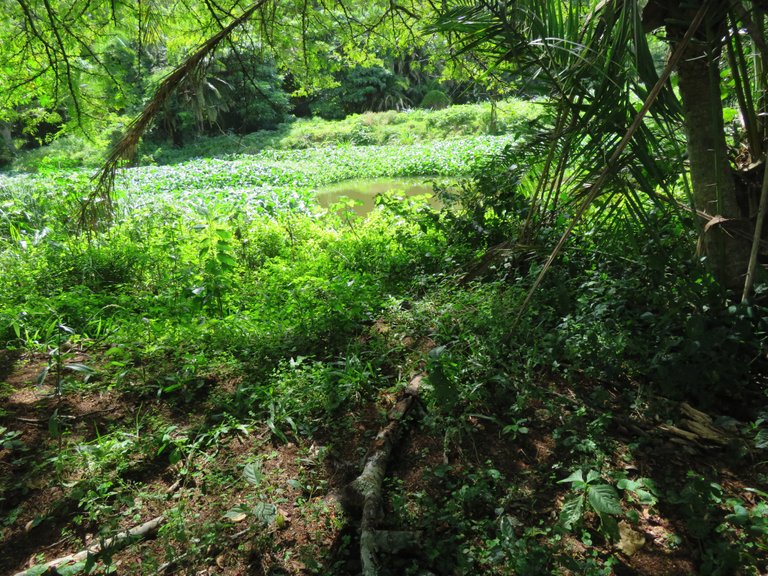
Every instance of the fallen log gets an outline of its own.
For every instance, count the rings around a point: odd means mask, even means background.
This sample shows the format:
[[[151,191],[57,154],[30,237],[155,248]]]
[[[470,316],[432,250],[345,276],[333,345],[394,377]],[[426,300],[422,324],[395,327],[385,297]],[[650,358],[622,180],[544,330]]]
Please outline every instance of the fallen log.
[[[361,474],[349,484],[347,494],[349,498],[359,504],[362,509],[360,525],[360,553],[363,576],[376,576],[378,572],[377,553],[382,549],[389,545],[400,550],[404,549],[403,535],[409,535],[413,533],[399,533],[393,539],[394,533],[380,535],[377,526],[382,516],[382,486],[386,471],[392,452],[402,436],[402,423],[417,401],[422,375],[418,375],[411,380],[402,397],[389,412],[387,425],[378,433],[368,459]],[[398,550],[389,550],[395,554]]]
[[[152,533],[160,527],[165,521],[165,516],[158,516],[140,525],[130,529],[119,532],[114,536],[107,539],[94,542],[79,552],[58,558],[41,565],[37,565],[27,570],[15,574],[14,576],[28,576],[34,568],[35,573],[39,573],[40,568],[53,569],[63,565],[80,562],[87,559],[90,556],[94,556],[107,551],[112,552],[116,551],[136,540],[140,539]]]

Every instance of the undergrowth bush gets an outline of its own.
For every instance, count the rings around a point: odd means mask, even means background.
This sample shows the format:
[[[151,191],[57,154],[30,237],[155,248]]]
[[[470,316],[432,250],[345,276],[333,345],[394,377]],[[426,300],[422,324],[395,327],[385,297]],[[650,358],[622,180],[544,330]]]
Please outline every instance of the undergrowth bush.
[[[627,379],[646,381],[664,395],[679,399],[693,399],[705,406],[729,397],[736,403],[749,386],[755,359],[760,355],[766,330],[763,312],[756,306],[728,305],[727,297],[692,252],[695,236],[668,214],[652,223],[653,229],[640,230],[629,225],[615,233],[601,231],[574,243],[565,256],[561,272],[556,271],[542,286],[541,293],[553,290],[563,296],[553,303],[554,329],[544,337],[558,371],[612,380]],[[552,299],[542,295],[545,302]]]
[[[696,231],[676,213],[649,212],[643,226],[628,214],[616,213],[610,228],[581,226],[542,283],[519,321],[507,307],[517,307],[540,270],[540,264],[564,229],[565,217],[557,214],[546,215],[526,238],[526,249],[493,251],[470,270],[469,277],[484,281],[501,279],[507,282],[487,297],[505,312],[487,322],[499,326],[493,347],[511,352],[521,366],[574,378],[647,383],[666,397],[692,400],[707,407],[728,398],[734,408],[754,394],[753,375],[760,369],[768,326],[764,308],[755,304],[734,305],[707,271],[701,259],[695,256]],[[517,150],[509,148],[495,156],[471,182],[457,191],[445,191],[441,197],[455,209],[443,216],[440,224],[456,253],[461,245],[481,251],[498,245],[513,248],[530,207],[521,184],[524,172],[516,166]],[[454,312],[454,328],[438,342],[443,345],[462,332],[456,328],[468,316]],[[504,352],[480,361],[487,366],[504,361]],[[505,337],[503,327],[518,321],[516,328]],[[459,365],[471,364],[471,356],[454,360]],[[483,333],[476,325],[468,333]]]
[[[451,102],[450,97],[441,90],[431,90],[425,94],[420,104],[420,108],[436,110],[447,108]]]
[[[264,422],[276,440],[295,442],[299,452],[305,436],[342,447],[365,417],[365,428],[376,429],[384,415],[365,410],[390,401],[414,372],[427,372],[422,384],[424,452],[432,466],[408,480],[430,488],[410,493],[394,480],[387,505],[399,527],[424,531],[424,563],[437,572],[549,574],[561,567],[576,573],[608,574],[616,557],[603,558],[591,538],[610,535],[589,493],[612,493],[617,517],[647,485],[617,459],[612,431],[622,390],[638,399],[637,387],[671,398],[728,408],[722,400],[757,408],[753,378],[765,354],[765,310],[758,304],[732,305],[693,252],[695,233],[679,214],[648,211],[644,228],[619,209],[608,228],[594,228],[588,214],[524,311],[520,307],[567,220],[569,206],[536,218],[533,229],[523,230],[531,212],[525,159],[535,155],[514,137],[476,137],[408,146],[374,146],[384,126],[408,132],[415,125],[455,131],[483,119],[472,109],[454,109],[427,118],[422,111],[347,119],[343,145],[325,149],[283,150],[127,170],[118,175],[115,216],[108,229],[80,235],[75,216],[89,177],[81,172],[11,176],[0,185],[0,339],[8,347],[46,354],[51,375],[82,353],[98,362],[95,383],[56,376],[57,393],[115,386],[121,395],[198,421],[213,446],[228,425],[245,433]],[[722,500],[725,491],[706,476],[690,475],[686,487],[662,486],[642,505],[673,504],[701,547],[705,570],[731,573],[740,562],[755,564],[762,539],[727,552],[744,534],[765,530],[764,500]],[[98,450],[83,451],[78,464],[101,478],[81,485],[82,510],[94,521],[109,519],[110,505],[130,490],[113,482],[113,460],[125,463],[140,449],[153,464],[158,457],[186,468],[203,442],[169,424],[141,434],[138,409],[134,431],[100,434]],[[442,190],[443,208],[436,211],[423,199],[400,200],[393,194],[380,196],[375,210],[363,219],[346,200],[321,210],[313,202],[316,187],[355,176],[466,175],[477,172],[471,182]],[[476,465],[469,460],[486,449],[477,438],[514,446],[496,462]],[[562,479],[569,484],[565,521],[554,527],[547,501],[560,506]],[[425,565],[398,558],[391,572],[414,573]],[[579,553],[563,550],[563,540],[578,538]],[[533,462],[551,443],[552,461]],[[522,469],[533,481],[519,482],[511,476]],[[762,433],[762,420],[754,422],[752,434]],[[519,507],[522,498],[541,509]]]

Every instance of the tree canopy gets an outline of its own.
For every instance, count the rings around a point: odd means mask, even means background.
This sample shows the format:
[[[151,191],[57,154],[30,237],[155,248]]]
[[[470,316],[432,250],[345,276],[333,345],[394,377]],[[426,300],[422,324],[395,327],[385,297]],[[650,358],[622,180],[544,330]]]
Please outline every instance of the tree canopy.
[[[424,7],[406,3],[379,2],[357,3],[321,3],[310,6],[305,2],[269,0],[254,3],[234,2],[225,5],[207,1],[171,5],[165,2],[120,2],[96,0],[12,0],[0,18],[0,39],[4,63],[0,73],[0,122],[45,138],[65,127],[83,132],[136,115],[149,105],[167,77],[181,66],[183,72],[173,89],[176,106],[203,121],[216,121],[232,102],[262,101],[258,116],[269,116],[269,110],[284,107],[281,97],[270,88],[283,85],[294,98],[307,97],[339,84],[339,73],[352,68],[382,65],[390,69],[402,61],[411,75],[430,70],[444,44],[432,36],[418,34],[415,25]],[[244,90],[254,96],[237,101],[237,93]]]

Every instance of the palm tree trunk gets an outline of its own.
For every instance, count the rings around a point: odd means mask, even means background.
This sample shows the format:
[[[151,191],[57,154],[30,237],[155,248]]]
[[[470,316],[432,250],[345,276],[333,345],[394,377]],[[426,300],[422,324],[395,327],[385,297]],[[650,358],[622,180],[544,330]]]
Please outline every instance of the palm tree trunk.
[[[679,85],[683,108],[695,208],[712,216],[719,216],[727,220],[722,223],[701,227],[701,242],[708,266],[715,277],[726,288],[741,289],[749,258],[749,244],[728,231],[728,220],[739,219],[741,215],[736,198],[736,186],[727,155],[720,87],[720,76],[717,64],[721,49],[712,49],[713,43],[698,42],[690,45],[684,57],[678,65]]]

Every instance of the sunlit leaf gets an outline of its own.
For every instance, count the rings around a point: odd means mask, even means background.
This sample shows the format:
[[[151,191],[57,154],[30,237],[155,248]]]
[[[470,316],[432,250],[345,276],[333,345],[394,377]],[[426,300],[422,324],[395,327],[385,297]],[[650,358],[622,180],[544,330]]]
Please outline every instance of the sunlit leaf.
[[[258,502],[253,509],[253,513],[258,521],[265,525],[269,525],[275,522],[277,512],[277,508],[272,504],[265,502]]]
[[[560,522],[566,530],[571,530],[581,519],[584,509],[584,503],[583,496],[580,494],[571,497],[564,502],[560,515]]]
[[[566,478],[558,481],[558,483],[584,483],[584,475],[582,470],[577,470],[573,472]]]
[[[596,512],[603,514],[621,515],[622,511],[618,495],[612,486],[605,484],[599,484],[595,485],[590,485],[587,489],[587,495],[589,503]]]

